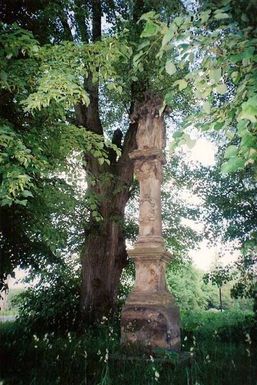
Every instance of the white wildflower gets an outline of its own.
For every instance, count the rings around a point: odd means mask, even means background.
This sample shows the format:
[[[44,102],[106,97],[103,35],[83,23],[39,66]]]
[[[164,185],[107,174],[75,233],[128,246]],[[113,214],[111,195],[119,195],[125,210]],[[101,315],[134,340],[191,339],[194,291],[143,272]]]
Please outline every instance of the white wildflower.
[[[109,356],[109,352],[108,348],[106,348],[106,352],[104,360],[105,363],[107,363]]]
[[[34,341],[37,341],[35,342],[39,341],[39,337],[37,335],[33,335]]]
[[[246,350],[248,357],[252,356],[251,355],[250,349],[248,347]]]
[[[156,370],[155,370],[154,374],[156,382],[157,381],[158,381],[160,376],[159,372]]]
[[[247,333],[245,337],[245,341],[250,344],[252,343],[250,335]]]

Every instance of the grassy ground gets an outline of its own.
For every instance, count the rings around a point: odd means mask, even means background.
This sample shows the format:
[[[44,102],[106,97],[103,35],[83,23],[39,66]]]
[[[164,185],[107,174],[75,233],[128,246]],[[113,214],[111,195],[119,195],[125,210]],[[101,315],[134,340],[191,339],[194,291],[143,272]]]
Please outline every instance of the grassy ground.
[[[68,333],[64,335],[59,335],[43,333],[34,333],[30,330],[24,330],[17,322],[1,324],[1,372],[2,385],[52,385],[56,384],[69,385],[148,385],[153,384],[192,385],[257,385],[257,367],[256,330],[253,319],[250,314],[225,312],[221,314],[204,312],[184,315],[182,341],[184,349],[192,354],[192,360],[191,365],[176,365],[177,355],[172,353],[163,363],[164,352],[149,352],[141,359],[134,361],[121,359],[127,352],[122,351],[119,342],[119,326],[104,320],[96,330],[85,330],[83,334]]]

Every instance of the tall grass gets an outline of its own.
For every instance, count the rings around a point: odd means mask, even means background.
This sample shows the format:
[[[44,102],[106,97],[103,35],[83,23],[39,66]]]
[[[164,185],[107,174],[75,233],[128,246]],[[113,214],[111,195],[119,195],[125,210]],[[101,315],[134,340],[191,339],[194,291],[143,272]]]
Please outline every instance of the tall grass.
[[[119,323],[103,319],[96,329],[85,329],[81,334],[73,332],[60,335],[43,331],[37,333],[32,330],[24,330],[19,322],[1,324],[1,373],[3,385],[30,385],[52,385],[56,384],[69,385],[148,385],[155,384],[190,385],[257,385],[257,377],[256,343],[255,336],[256,331],[253,316],[226,312],[222,314],[204,312],[182,315],[183,326],[182,341],[184,350],[191,354],[192,360],[185,363],[180,363],[178,354],[161,351],[151,351],[145,352],[124,350],[120,345]]]

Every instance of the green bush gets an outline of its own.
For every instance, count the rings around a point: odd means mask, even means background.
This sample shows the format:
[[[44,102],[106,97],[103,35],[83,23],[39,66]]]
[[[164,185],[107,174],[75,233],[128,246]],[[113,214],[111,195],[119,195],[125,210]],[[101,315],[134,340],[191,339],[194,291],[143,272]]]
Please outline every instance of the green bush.
[[[80,275],[75,262],[71,261],[59,266],[51,267],[51,269],[41,272],[38,283],[17,296],[15,301],[18,307],[18,318],[17,322],[21,324],[24,331],[41,333],[52,332],[58,332],[62,333],[78,329],[81,322],[80,307]]]
[[[256,340],[256,321],[253,312],[231,311],[216,312],[210,311],[197,311],[192,312],[182,312],[182,318],[183,332],[187,335],[193,335],[203,339],[219,338],[223,342],[228,341],[226,342],[245,341],[245,336],[249,334],[253,340]]]

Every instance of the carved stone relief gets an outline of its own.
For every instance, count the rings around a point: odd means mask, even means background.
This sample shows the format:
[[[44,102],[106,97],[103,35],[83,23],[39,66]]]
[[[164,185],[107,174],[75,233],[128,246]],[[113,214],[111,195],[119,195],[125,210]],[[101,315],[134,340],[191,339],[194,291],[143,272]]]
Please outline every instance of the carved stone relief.
[[[140,215],[139,219],[140,229],[139,235],[145,236],[154,234],[154,222],[156,221],[157,217],[156,204],[152,198],[148,195],[150,194],[145,194],[141,200],[140,198]]]
[[[155,179],[162,180],[162,171],[161,160],[157,158],[158,159],[146,159],[148,158],[144,159],[136,160],[135,165],[135,172],[136,176],[139,181],[143,181],[147,179],[151,179],[151,180]]]
[[[136,139],[138,145],[138,149],[151,148],[163,149],[164,145],[163,131],[164,129],[162,120],[164,120],[159,116],[146,115],[145,119],[142,119],[139,123]]]
[[[129,256],[133,258],[136,264],[136,280],[134,288],[129,295],[122,313],[121,326],[121,339],[124,344],[138,343],[148,346],[179,350],[180,344],[179,312],[172,295],[168,292],[165,279],[165,267],[171,256],[165,249],[161,225],[161,196],[162,166],[164,159],[162,152],[165,144],[164,137],[164,118],[158,114],[162,101],[157,98],[151,97],[137,107],[138,130],[136,135],[137,149],[130,153],[130,158],[134,160],[134,170],[140,186],[139,215],[139,236],[132,250],[128,250]]]

